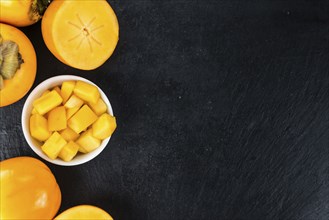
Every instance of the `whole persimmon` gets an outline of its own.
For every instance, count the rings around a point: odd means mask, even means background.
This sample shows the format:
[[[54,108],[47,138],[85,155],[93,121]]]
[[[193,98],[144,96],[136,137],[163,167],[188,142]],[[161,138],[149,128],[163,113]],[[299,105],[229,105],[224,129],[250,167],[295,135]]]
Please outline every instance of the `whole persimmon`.
[[[11,104],[21,99],[29,91],[33,84],[35,79],[37,67],[36,54],[34,48],[32,44],[28,38],[23,32],[16,28],[12,26],[6,24],[0,23],[0,107],[6,106]]]
[[[22,219],[22,220],[33,219],[33,220],[40,219],[53,219],[59,209],[61,202],[61,192],[54,176],[49,168],[42,161],[29,157],[18,157],[9,159],[0,162],[0,219],[13,219],[17,220]]]

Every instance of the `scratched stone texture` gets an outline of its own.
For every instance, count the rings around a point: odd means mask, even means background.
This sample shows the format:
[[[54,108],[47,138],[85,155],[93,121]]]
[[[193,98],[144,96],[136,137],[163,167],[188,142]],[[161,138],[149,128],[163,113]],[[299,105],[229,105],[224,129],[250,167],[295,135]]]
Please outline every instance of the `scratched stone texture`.
[[[83,165],[72,167],[62,167],[47,163],[55,175],[62,191],[62,202],[60,211],[79,204],[92,204],[107,210],[116,220],[190,220],[325,220],[329,218],[329,1],[313,0],[190,0],[168,1],[142,0],[109,0],[117,15],[120,26],[120,40],[114,54],[103,66],[90,72],[77,70],[60,63],[48,50],[43,42],[39,23],[22,29],[35,45],[38,61],[38,72],[33,88],[48,77],[64,74],[78,75],[94,81],[109,96],[119,126],[106,149],[95,159]],[[21,113],[26,97],[16,103],[0,109],[0,160],[18,156],[31,156],[39,158],[28,146],[21,129]]]

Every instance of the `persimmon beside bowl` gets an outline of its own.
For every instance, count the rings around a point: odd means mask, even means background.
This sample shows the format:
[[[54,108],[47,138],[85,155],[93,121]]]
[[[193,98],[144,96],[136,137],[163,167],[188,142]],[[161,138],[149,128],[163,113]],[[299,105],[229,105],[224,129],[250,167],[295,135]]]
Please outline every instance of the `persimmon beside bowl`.
[[[44,81],[37,86],[33,90],[29,95],[25,103],[23,108],[21,122],[22,120],[22,127],[23,133],[27,142],[33,151],[39,156],[43,159],[51,163],[63,166],[73,166],[82,164],[87,162],[93,159],[97,156],[104,150],[108,143],[111,137],[109,137],[103,140],[100,146],[93,151],[85,154],[78,153],[71,161],[66,162],[60,159],[51,160],[41,149],[42,143],[31,136],[30,132],[29,121],[33,107],[33,101],[40,97],[45,90],[53,88],[60,85],[65,81],[83,81],[88,83],[97,87],[100,93],[101,97],[107,106],[107,113],[113,116],[113,111],[110,102],[104,92],[95,84],[91,81],[81,77],[72,75],[60,75],[48,79]]]

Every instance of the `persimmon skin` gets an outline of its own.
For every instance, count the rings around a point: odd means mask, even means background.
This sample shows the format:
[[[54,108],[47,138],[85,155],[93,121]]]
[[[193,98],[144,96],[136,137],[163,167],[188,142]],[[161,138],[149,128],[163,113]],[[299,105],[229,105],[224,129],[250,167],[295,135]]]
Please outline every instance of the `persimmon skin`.
[[[53,219],[57,212],[60,206],[62,197],[60,189],[53,174],[49,168],[41,161],[31,157],[15,157],[0,162],[0,219],[22,219],[26,220],[47,219]]]
[[[31,15],[30,8],[33,0],[1,0],[0,3],[1,12],[0,15],[0,22],[6,23],[17,27],[29,26],[37,22],[37,21],[42,17],[36,14],[34,14],[32,18]]]
[[[33,46],[31,42],[28,38],[23,32],[16,28],[12,26],[6,24],[0,23],[0,33],[4,41],[5,40],[10,40],[14,42],[18,45],[20,53],[24,62],[16,72],[13,78],[4,80],[4,86],[2,90],[0,90],[0,108],[11,104],[23,98],[33,85],[35,78],[37,69],[37,65],[36,54]]]
[[[87,205],[80,205],[73,207],[66,210],[57,216],[54,220],[91,220],[89,219],[98,220],[113,220],[113,219],[108,213],[101,209],[95,206]]]

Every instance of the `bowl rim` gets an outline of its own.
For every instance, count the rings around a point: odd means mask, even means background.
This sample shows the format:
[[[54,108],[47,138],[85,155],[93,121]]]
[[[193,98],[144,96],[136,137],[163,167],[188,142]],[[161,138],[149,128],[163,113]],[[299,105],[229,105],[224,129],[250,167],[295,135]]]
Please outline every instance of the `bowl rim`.
[[[100,146],[93,151],[79,156],[74,158],[70,161],[66,162],[60,159],[52,160],[42,152],[41,148],[35,144],[37,141],[30,135],[29,120],[31,113],[33,107],[32,104],[36,97],[35,96],[41,95],[46,89],[53,88],[57,85],[61,85],[65,81],[83,81],[95,86],[98,88],[101,97],[107,106],[107,113],[113,116],[114,115],[113,111],[112,106],[106,94],[102,90],[101,88],[91,81],[85,78],[79,76],[71,75],[58,75],[47,79],[38,84],[31,92],[28,96],[24,104],[21,117],[21,123],[24,136],[29,146],[38,156],[47,161],[53,164],[64,166],[74,166],[83,164],[93,159],[99,155],[107,146],[111,136],[103,140]]]

